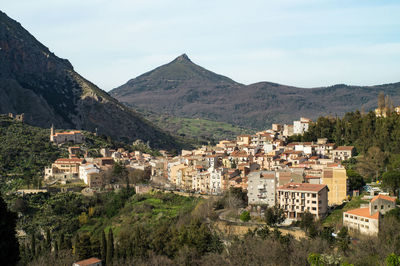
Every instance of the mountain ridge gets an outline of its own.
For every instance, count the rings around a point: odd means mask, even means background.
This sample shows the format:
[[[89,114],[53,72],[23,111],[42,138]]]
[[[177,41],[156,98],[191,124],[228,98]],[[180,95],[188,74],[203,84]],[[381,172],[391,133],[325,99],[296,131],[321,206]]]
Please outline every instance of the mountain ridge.
[[[191,118],[199,118],[230,123],[236,125],[259,129],[263,129],[273,123],[289,123],[303,115],[314,119],[323,115],[343,115],[347,112],[363,108],[371,111],[377,104],[377,97],[380,91],[391,96],[395,103],[400,103],[400,82],[369,86],[358,86],[339,84],[323,87],[303,88],[266,81],[258,82],[246,85],[237,82],[229,78],[215,73],[193,63],[187,55],[182,54],[170,62],[145,73],[110,91],[109,94],[126,104],[134,108],[173,116]],[[176,80],[177,75],[184,78]],[[170,84],[165,80],[171,80]]]
[[[26,123],[42,127],[48,127],[52,124],[59,128],[65,128],[84,129],[92,132],[96,130],[100,134],[107,135],[117,140],[129,142],[139,139],[150,142],[153,147],[172,149],[181,145],[176,139],[153,125],[135,111],[120,103],[106,92],[102,90],[75,71],[72,65],[68,60],[59,58],[33,36],[16,21],[8,17],[5,13],[0,11],[0,113],[24,113]]]

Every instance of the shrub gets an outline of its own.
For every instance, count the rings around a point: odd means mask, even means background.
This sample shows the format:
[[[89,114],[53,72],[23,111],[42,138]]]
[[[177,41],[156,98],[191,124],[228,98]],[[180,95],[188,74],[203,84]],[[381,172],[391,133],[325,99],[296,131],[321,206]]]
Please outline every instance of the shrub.
[[[248,211],[243,211],[240,216],[240,220],[244,222],[246,222],[250,220],[251,219],[250,214]]]

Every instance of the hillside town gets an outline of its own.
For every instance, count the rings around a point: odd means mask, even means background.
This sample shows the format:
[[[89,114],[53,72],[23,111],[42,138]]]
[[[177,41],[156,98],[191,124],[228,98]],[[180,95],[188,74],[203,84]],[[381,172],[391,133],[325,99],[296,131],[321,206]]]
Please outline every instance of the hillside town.
[[[247,192],[249,210],[259,211],[262,206],[278,206],[283,209],[288,220],[300,220],[305,212],[311,213],[315,219],[325,218],[331,208],[341,204],[357,191],[349,191],[347,174],[342,162],[353,157],[355,151],[353,146],[338,146],[333,143],[328,143],[327,139],[321,138],[314,142],[287,142],[290,136],[302,134],[308,130],[311,119],[302,118],[291,125],[272,124],[272,128],[252,135],[240,135],[234,140],[222,140],[215,146],[206,146],[193,150],[182,150],[180,156],[171,156],[165,151],[160,151],[162,156],[155,157],[139,151],[128,152],[122,148],[114,150],[105,148],[100,149],[101,158],[90,158],[79,146],[86,140],[80,131],[62,132],[55,133],[54,128],[51,129],[50,141],[57,145],[68,143],[75,145],[68,147],[69,158],[59,158],[50,166],[44,169],[44,179],[47,184],[83,183],[92,191],[98,191],[102,188],[118,188],[123,185],[106,179],[104,173],[111,170],[114,164],[118,163],[129,169],[136,169],[144,171],[148,177],[159,188],[204,195],[220,195],[231,188],[237,188]],[[370,207],[353,210],[344,213],[343,223],[351,229],[355,228],[364,234],[377,234],[380,216],[387,210],[395,207],[395,199],[381,194],[376,196],[372,192]]]

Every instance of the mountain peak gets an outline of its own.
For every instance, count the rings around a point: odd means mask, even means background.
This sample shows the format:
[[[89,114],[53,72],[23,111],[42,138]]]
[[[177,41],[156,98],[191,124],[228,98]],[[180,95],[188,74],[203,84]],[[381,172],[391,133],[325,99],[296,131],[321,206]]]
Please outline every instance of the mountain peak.
[[[176,61],[182,61],[180,62],[184,61],[188,61],[191,62],[190,58],[188,57],[186,53],[181,54],[183,55],[178,56],[175,60]]]

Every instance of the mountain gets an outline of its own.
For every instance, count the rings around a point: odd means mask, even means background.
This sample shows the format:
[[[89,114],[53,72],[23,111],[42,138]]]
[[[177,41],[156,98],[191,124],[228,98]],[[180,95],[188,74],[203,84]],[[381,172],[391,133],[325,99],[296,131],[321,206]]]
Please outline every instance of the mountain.
[[[97,129],[99,134],[107,135],[117,140],[128,141],[139,139],[150,142],[153,147],[172,149],[178,147],[177,141],[168,134],[155,127],[131,109],[125,106],[74,71],[73,67],[69,61],[58,57],[51,52],[18,23],[10,18],[4,13],[0,11],[0,113],[24,113],[26,122],[33,125],[43,127],[50,127],[52,123],[58,128],[67,128],[82,129],[93,131]]]
[[[139,110],[143,110],[181,117],[209,119],[257,129],[262,129],[273,123],[291,122],[303,116],[315,119],[320,116],[327,115],[343,115],[347,112],[359,109],[371,110],[377,106],[377,95],[382,91],[386,94],[390,95],[394,103],[400,104],[400,83],[387,84],[376,86],[349,86],[341,84],[328,87],[314,88],[301,88],[268,82],[261,82],[249,85],[240,84],[230,79],[207,70],[193,63],[187,55],[183,54],[168,64],[159,67],[136,78],[130,80],[125,84],[110,91],[110,95],[122,102]]]

